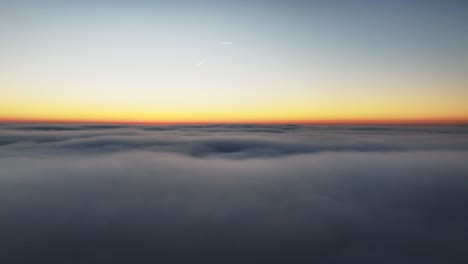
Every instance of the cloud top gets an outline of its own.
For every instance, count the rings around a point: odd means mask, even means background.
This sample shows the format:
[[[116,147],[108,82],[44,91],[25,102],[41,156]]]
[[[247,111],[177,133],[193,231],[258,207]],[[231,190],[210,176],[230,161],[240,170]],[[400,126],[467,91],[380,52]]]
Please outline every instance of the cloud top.
[[[194,157],[247,158],[257,158],[276,157],[324,152],[367,152],[453,150],[460,151],[468,151],[468,128],[464,126],[447,127],[369,126],[311,126],[289,125],[210,125],[154,126],[98,125],[33,125],[5,124],[0,126],[0,152],[10,153],[27,148],[42,152],[57,151],[90,152],[122,152],[134,150],[143,150],[153,152],[171,152]]]
[[[120,125],[2,124],[0,128],[0,227],[1,263],[122,263],[165,263],[170,264],[209,263],[322,263],[326,264],[357,263],[369,264],[378,263],[467,263],[466,244],[468,236],[468,174],[467,127],[429,127],[253,125],[133,126]]]

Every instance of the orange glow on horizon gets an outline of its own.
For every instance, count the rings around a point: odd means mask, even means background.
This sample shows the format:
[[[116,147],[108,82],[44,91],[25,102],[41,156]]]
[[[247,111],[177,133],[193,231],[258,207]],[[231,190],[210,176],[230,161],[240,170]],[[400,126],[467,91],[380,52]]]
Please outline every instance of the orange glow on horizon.
[[[310,104],[306,102],[281,101],[271,102],[258,102],[259,106],[239,103],[229,105],[230,101],[226,101],[226,106],[216,105],[204,105],[190,106],[178,105],[174,106],[115,104],[103,100],[101,107],[97,104],[87,105],[74,101],[55,103],[32,101],[22,102],[18,100],[7,100],[4,104],[0,104],[0,122],[93,123],[155,124],[239,124],[243,123],[264,124],[373,124],[468,124],[468,114],[465,108],[459,104],[450,104],[448,100],[439,103],[439,108],[431,109],[425,104],[413,104],[402,102],[395,105],[388,103],[380,103],[374,100],[355,102],[332,100]]]
[[[261,120],[238,119],[214,120],[166,120],[160,121],[154,120],[132,119],[85,119],[87,118],[73,119],[45,118],[0,118],[0,123],[90,123],[113,124],[146,125],[177,125],[200,124],[286,124],[311,125],[468,125],[468,118],[422,118],[414,119],[407,118],[367,119],[361,119],[357,118],[349,119],[302,119],[280,120],[269,119]]]

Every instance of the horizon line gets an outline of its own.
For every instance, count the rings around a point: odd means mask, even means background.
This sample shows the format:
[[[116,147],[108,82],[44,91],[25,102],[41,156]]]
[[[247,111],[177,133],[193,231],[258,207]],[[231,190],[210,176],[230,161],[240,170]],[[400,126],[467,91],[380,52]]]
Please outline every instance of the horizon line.
[[[270,125],[290,124],[303,125],[468,125],[468,118],[451,118],[441,119],[431,118],[409,119],[325,119],[315,120],[311,119],[307,120],[256,120],[239,120],[223,121],[219,120],[205,121],[158,121],[136,120],[108,120],[86,119],[54,119],[24,118],[20,119],[16,118],[0,118],[0,123],[35,123],[88,124],[116,124],[139,125],[195,125],[230,124],[247,124]]]

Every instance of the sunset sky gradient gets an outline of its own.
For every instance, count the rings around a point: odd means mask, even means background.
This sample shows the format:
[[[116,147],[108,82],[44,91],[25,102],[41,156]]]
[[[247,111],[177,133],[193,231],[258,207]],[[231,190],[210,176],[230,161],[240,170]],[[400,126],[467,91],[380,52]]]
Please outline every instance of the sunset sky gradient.
[[[42,1],[0,1],[0,121],[52,121],[174,123],[246,122],[269,123],[405,123],[468,123],[468,5],[462,1],[433,2],[429,1],[290,1],[253,1]]]

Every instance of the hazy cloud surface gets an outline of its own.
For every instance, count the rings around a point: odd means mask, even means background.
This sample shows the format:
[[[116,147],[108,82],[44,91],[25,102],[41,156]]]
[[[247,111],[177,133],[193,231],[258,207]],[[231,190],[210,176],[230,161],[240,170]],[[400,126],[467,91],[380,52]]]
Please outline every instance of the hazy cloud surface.
[[[412,263],[468,263],[466,248],[468,240],[468,126],[350,126],[236,125],[148,126],[65,124],[0,124],[0,263]]]

